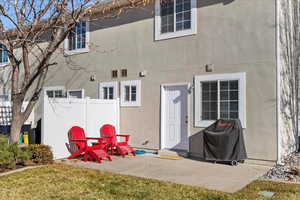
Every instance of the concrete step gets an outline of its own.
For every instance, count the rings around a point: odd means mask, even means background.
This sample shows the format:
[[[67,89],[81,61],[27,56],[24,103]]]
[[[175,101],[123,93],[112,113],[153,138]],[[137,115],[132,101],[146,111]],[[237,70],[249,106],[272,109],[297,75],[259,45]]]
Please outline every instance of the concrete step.
[[[160,149],[162,150],[158,150],[158,155],[173,156],[189,157],[188,156],[188,152],[184,150],[176,150],[164,149]]]

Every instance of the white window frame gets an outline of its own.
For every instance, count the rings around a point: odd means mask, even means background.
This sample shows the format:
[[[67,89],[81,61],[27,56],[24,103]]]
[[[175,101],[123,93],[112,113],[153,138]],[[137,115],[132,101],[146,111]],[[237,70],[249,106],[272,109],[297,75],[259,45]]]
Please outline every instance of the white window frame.
[[[62,90],[64,93],[66,91],[64,86],[51,86],[47,87],[44,87],[44,96],[47,97],[49,97],[47,95],[47,91],[51,91]],[[55,96],[54,98],[56,98]]]
[[[98,95],[99,99],[104,99],[104,95],[103,90],[104,87],[113,87],[114,89],[113,99],[115,99],[119,98],[119,85],[117,81],[112,81],[114,82],[101,82],[99,83],[99,87],[98,91],[99,91]]]
[[[85,48],[82,48],[73,50],[69,50],[69,40],[68,35],[66,38],[64,42],[64,52],[65,56],[69,56],[71,55],[85,53],[89,52],[90,36],[90,24],[88,20],[84,20],[86,23],[86,44]]]
[[[197,34],[197,0],[191,0],[191,29],[176,31],[174,28],[174,32],[166,33],[161,33],[161,18],[160,13],[161,11],[160,0],[156,0],[155,5],[155,40],[162,40],[166,39],[179,37]],[[175,13],[174,22],[174,26],[176,26],[176,13],[175,8],[176,10],[176,3],[175,5],[176,0],[174,0],[175,7],[174,8],[174,15]]]
[[[73,92],[81,92],[81,98],[79,99],[84,99],[85,97],[84,89],[70,89],[72,90],[67,90],[67,98],[76,98],[69,95],[71,94],[68,93]]]
[[[129,80],[127,81],[121,81],[121,106],[124,107],[137,107],[141,106],[141,80]],[[125,101],[125,86],[136,86],[136,101]]]
[[[194,83],[195,87],[194,90],[195,98],[194,96],[195,102],[195,115],[194,117],[195,119],[194,123],[195,127],[207,127],[213,123],[215,121],[209,120],[202,120],[202,93],[201,82],[210,81],[218,81],[218,90],[219,92],[220,81],[233,80],[237,80],[239,83],[239,118],[241,122],[243,128],[246,128],[246,75],[245,71],[240,73],[220,74],[195,76],[194,79]],[[220,93],[218,92],[218,108],[220,104]],[[219,108],[218,109],[218,113],[219,112]]]

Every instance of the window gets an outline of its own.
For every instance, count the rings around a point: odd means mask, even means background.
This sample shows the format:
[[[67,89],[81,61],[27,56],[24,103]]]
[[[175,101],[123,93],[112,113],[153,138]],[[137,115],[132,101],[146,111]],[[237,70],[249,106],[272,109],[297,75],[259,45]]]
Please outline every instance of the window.
[[[245,106],[246,84],[246,80],[245,73],[236,73],[232,74],[209,75],[197,76],[195,78],[195,127],[206,127],[216,120],[220,118],[225,119],[240,119],[244,129],[246,127]]]
[[[75,90],[68,90],[67,93],[67,97],[70,98],[80,98],[78,99],[84,98],[84,89],[77,89]]]
[[[62,86],[55,86],[53,87],[48,87],[44,88],[45,93],[44,94],[48,96],[50,98],[64,98],[65,96],[65,88]]]
[[[112,70],[112,78],[117,78],[118,76],[118,70]]]
[[[0,44],[0,66],[6,65],[8,62],[8,56],[6,48],[4,45]]]
[[[66,55],[70,55],[78,53],[84,53],[89,51],[88,43],[89,41],[89,24],[87,21],[83,21],[76,25],[73,30],[72,30],[68,36],[68,37],[65,42],[65,51]]]
[[[99,98],[102,99],[108,99],[106,100],[114,99],[118,98],[118,82],[103,82],[99,84]]]
[[[156,0],[155,29],[155,40],[158,40],[171,38],[189,35],[196,34],[197,30],[197,21],[197,7],[196,9],[197,0]]]
[[[10,101],[10,95],[6,94],[2,94],[1,96],[0,94],[0,102],[3,102]]]
[[[121,84],[121,106],[141,106],[141,81],[139,80],[131,80],[129,81],[122,81]]]
[[[127,69],[122,69],[121,72],[121,76],[123,77],[127,77]]]

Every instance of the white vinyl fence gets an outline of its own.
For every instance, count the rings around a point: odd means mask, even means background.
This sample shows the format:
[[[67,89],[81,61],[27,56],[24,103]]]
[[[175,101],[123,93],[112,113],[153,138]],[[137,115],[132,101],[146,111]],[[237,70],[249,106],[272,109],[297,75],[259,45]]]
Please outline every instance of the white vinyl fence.
[[[47,97],[45,97],[43,101],[42,118],[42,127],[41,140],[42,144],[45,144],[51,146],[55,159],[65,158],[70,155],[66,147],[65,143],[68,143],[68,139],[67,134],[69,129],[73,126],[79,126],[84,128],[87,137],[100,137],[100,127],[104,124],[108,123],[114,125],[118,132],[119,128],[119,100],[86,99],[60,98],[56,98],[52,99]]]

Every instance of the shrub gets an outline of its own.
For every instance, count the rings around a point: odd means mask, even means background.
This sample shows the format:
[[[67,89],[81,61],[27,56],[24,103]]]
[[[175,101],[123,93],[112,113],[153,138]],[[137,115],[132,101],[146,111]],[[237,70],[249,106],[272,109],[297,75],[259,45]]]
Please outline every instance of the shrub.
[[[31,159],[31,152],[30,152],[25,149],[21,149],[18,145],[19,144],[13,144],[9,145],[8,142],[8,138],[4,135],[0,135],[0,167],[3,168],[9,168],[11,169],[16,167],[16,165],[25,165],[26,162]]]
[[[53,154],[50,147],[46,145],[38,144],[32,144],[27,147],[30,152],[31,152],[32,156],[32,161],[37,164],[45,164],[52,163],[53,161]]]

